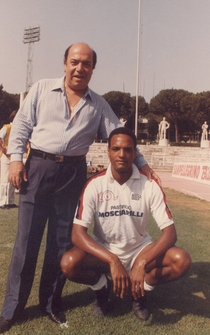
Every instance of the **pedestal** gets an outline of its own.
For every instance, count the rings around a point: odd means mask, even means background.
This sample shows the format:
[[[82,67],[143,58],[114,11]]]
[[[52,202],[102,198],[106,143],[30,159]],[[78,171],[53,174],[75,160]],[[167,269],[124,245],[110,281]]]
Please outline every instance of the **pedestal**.
[[[160,140],[159,141],[159,146],[163,146],[167,147],[169,142],[167,139],[162,139]]]
[[[210,141],[206,140],[201,140],[200,147],[203,148],[209,148],[210,146]]]

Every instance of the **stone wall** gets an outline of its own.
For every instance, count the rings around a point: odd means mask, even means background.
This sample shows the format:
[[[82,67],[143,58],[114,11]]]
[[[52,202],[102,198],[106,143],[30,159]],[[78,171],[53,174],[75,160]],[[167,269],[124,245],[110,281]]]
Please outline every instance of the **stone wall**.
[[[176,161],[183,162],[210,162],[210,148],[188,147],[161,147],[157,145],[138,145],[138,148],[145,158],[150,166],[157,170],[172,171],[174,162]],[[91,161],[93,166],[102,165],[106,168],[109,163],[107,155],[107,143],[94,143],[90,148],[89,152],[87,155],[87,161]]]

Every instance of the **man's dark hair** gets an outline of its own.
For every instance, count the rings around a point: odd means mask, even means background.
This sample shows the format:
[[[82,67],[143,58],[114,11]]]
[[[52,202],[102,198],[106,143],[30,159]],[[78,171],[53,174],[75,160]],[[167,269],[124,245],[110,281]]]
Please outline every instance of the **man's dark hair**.
[[[137,145],[137,140],[135,135],[132,130],[131,130],[128,128],[122,127],[121,127],[114,129],[110,134],[108,140],[108,145],[109,149],[110,147],[111,140],[114,135],[123,134],[130,136],[132,138],[134,146],[135,149]]]
[[[91,48],[93,55],[93,69],[95,68],[97,61],[97,56],[96,52],[92,49]],[[66,50],[64,54],[64,62],[66,62],[68,57],[68,55],[70,48],[75,44],[73,44],[69,46]]]

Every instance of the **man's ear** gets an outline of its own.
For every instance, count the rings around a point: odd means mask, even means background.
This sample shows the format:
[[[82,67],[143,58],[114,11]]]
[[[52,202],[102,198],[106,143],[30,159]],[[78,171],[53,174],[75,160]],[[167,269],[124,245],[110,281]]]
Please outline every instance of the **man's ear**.
[[[109,155],[110,151],[110,150],[109,146],[107,149],[107,154],[110,159]]]
[[[66,72],[66,60],[64,60],[63,64],[64,68],[64,72]]]

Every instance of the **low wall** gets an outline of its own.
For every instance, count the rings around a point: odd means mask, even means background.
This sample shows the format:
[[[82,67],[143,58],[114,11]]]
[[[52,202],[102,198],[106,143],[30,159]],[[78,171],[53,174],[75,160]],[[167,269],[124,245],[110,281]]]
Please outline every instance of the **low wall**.
[[[143,155],[150,166],[156,170],[168,171],[172,171],[175,162],[181,162],[202,163],[210,162],[210,148],[188,147],[161,147],[157,145],[138,145],[138,148]],[[109,160],[107,156],[107,143],[94,143],[90,148],[87,157],[87,162],[91,162],[93,166],[102,165],[106,168],[109,164]]]
[[[173,177],[185,179],[199,182],[210,185],[210,163],[193,163],[175,162],[173,168],[172,175]]]

